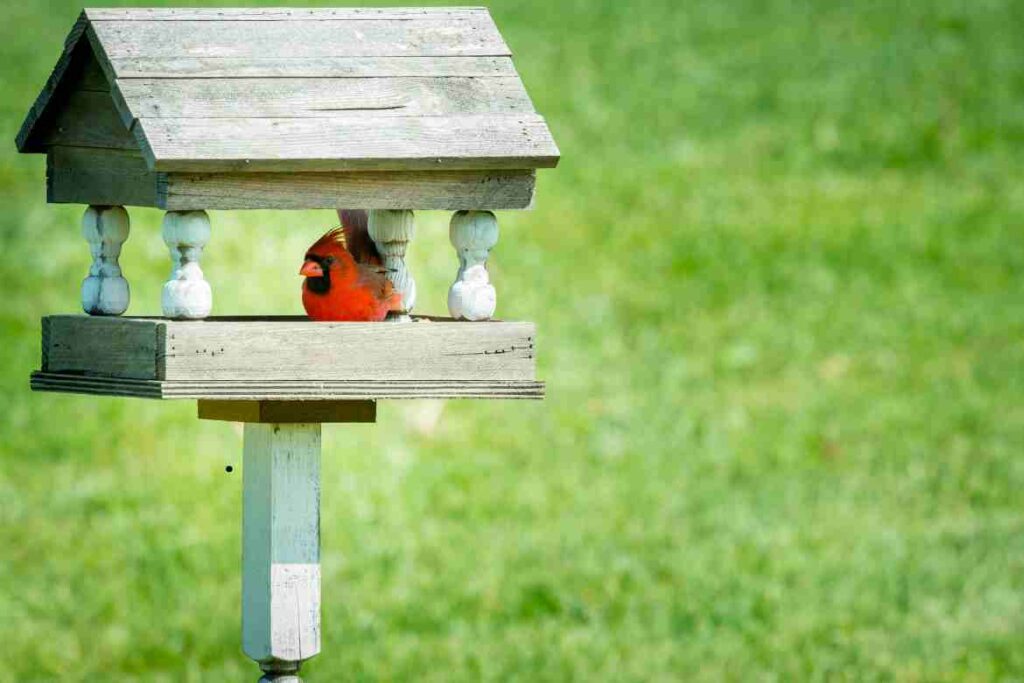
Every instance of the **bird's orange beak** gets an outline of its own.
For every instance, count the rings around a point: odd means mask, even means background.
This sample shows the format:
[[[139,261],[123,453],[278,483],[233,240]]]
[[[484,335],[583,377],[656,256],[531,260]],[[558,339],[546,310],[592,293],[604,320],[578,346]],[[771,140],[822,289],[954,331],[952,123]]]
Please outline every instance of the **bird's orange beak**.
[[[322,267],[317,263],[311,260],[306,260],[303,264],[298,274],[308,277],[321,277],[324,275]]]

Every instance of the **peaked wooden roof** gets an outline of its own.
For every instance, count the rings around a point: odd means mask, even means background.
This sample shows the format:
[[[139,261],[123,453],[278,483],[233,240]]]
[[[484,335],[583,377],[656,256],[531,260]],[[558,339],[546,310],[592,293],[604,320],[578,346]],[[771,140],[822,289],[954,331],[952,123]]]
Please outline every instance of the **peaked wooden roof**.
[[[228,8],[222,9],[128,9],[86,9],[68,36],[62,56],[27,117],[16,140],[20,152],[47,152],[47,136],[58,115],[66,117],[68,80],[83,81],[81,62],[94,60],[103,72],[115,112],[151,171],[194,172],[504,169],[530,169],[556,166],[559,153],[543,118],[537,114],[512,64],[510,52],[485,8],[347,9]]]

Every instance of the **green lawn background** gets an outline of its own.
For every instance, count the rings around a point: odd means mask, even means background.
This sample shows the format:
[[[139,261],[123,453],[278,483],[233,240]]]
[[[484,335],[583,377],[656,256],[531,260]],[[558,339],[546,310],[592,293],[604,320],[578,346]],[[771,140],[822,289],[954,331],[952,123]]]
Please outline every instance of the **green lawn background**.
[[[667,681],[672,680],[1023,680],[1024,664],[1024,4],[1011,0],[868,1],[701,0],[653,2],[508,0],[490,4],[538,110],[546,116],[564,156],[558,169],[540,173],[535,211],[504,213],[492,265],[502,317],[538,321],[540,373],[550,393],[543,402],[384,403],[377,425],[325,427],[323,471],[323,653],[305,668],[309,680]],[[234,424],[197,422],[194,404],[30,394],[27,374],[38,365],[40,315],[75,311],[89,253],[78,231],[82,207],[44,203],[44,157],[15,155],[13,138],[78,12],[76,3],[6,2],[0,33],[0,137],[8,144],[0,162],[0,632],[1,680],[255,681],[257,668],[239,652],[240,432]],[[298,266],[304,247],[332,223],[330,212],[214,212],[214,234],[203,262],[219,314],[298,314]],[[122,263],[132,286],[132,314],[159,314],[159,288],[169,269],[157,211],[135,209]],[[441,313],[455,265],[443,213],[425,213],[411,255],[423,313]]]

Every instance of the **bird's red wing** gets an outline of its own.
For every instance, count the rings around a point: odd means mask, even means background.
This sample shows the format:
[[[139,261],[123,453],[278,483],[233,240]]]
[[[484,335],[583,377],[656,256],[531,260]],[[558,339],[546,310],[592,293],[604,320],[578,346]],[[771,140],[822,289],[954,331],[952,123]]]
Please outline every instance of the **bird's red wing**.
[[[359,276],[359,284],[372,291],[377,300],[388,305],[388,310],[399,310],[401,306],[401,296],[399,292],[395,291],[392,282],[386,278],[387,271],[382,267],[365,264],[357,265]]]
[[[357,263],[380,266],[383,262],[374,242],[369,236],[368,227],[368,214],[366,210],[348,210],[340,209],[338,213],[346,239],[347,248]]]

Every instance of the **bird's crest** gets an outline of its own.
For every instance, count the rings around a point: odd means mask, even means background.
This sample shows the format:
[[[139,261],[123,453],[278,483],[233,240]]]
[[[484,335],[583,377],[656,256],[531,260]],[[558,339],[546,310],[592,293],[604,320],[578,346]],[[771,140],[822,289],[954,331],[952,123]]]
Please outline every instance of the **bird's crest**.
[[[314,250],[318,247],[340,246],[341,248],[346,250],[348,248],[344,229],[339,225],[325,233],[310,249]]]

